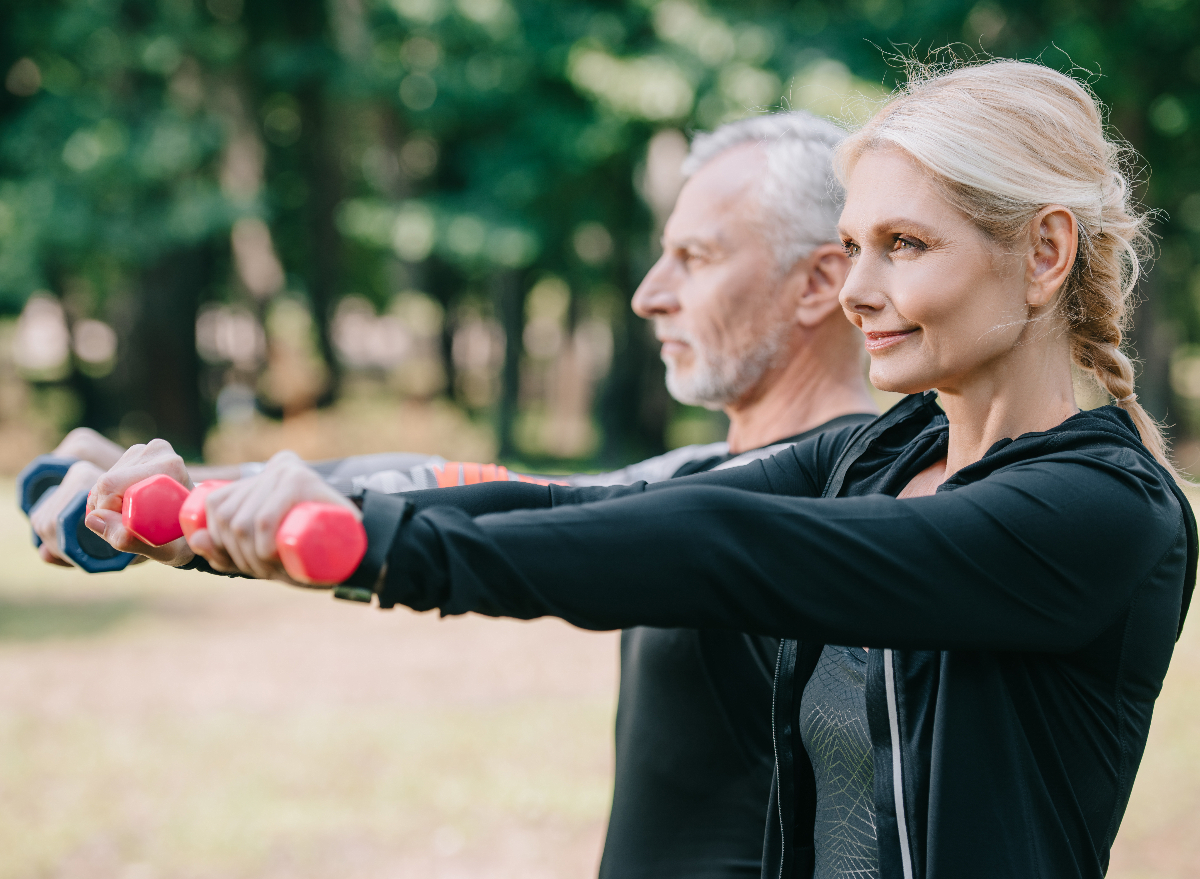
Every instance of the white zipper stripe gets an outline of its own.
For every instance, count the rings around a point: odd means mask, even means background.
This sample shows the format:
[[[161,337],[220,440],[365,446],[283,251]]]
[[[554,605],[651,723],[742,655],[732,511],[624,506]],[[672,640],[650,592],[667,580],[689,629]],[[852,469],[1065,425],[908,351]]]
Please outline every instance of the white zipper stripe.
[[[776,690],[782,665],[782,655],[784,648],[784,642],[781,642],[778,652],[774,679],[772,689],[772,740],[775,759],[777,794],[777,811],[781,833],[780,840],[780,861],[778,879],[783,879],[783,871],[785,859],[786,839],[786,834],[782,812],[782,788],[783,782],[780,770],[779,755],[779,748],[776,736]]]
[[[913,871],[907,831],[902,782],[901,753],[898,723],[898,712],[894,676],[892,649],[884,649],[885,683],[892,749],[892,767],[894,795],[904,879],[913,879]]]

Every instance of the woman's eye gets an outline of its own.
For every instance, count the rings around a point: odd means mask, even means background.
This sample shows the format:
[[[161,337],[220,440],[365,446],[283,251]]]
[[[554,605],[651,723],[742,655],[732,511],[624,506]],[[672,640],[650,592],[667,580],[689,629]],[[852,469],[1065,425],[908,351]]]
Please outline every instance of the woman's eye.
[[[906,236],[896,236],[894,246],[894,250],[922,250],[926,247],[922,242],[917,239]]]
[[[844,251],[848,257],[853,258],[859,254],[860,249],[858,245],[852,241],[844,240],[842,246]]]

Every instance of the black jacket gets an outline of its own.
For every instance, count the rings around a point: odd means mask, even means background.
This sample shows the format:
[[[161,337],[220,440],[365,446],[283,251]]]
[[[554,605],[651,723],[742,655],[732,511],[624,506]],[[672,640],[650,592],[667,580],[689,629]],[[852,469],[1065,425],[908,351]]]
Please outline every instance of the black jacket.
[[[404,519],[391,540],[380,604],[529,618],[551,614],[591,630],[646,625],[730,629],[783,637],[775,683],[776,774],[764,854],[764,877],[808,878],[813,860],[814,778],[795,727],[799,698],[823,643],[870,645],[866,700],[874,750],[878,835],[882,879],[974,877],[1102,877],[1145,744],[1153,707],[1195,582],[1196,525],[1185,497],[1143,447],[1127,414],[1113,407],[1080,413],[1052,430],[1002,441],[928,497],[899,500],[893,496],[923,468],[944,456],[948,430],[931,394],[910,397],[867,427],[824,434],[759,463],[649,486],[588,489],[501,484],[410,495],[415,504],[368,494],[364,506],[369,531]],[[490,509],[546,507],[495,515],[478,515]]]

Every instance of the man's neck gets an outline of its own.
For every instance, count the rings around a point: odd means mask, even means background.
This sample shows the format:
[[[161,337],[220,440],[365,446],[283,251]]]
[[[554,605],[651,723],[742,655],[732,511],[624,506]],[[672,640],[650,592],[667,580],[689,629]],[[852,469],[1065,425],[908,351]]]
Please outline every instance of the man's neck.
[[[807,346],[782,366],[769,370],[755,388],[736,403],[724,408],[730,422],[727,438],[731,453],[739,454],[809,431],[839,416],[854,414],[878,415],[878,408],[861,373],[845,368],[834,371],[827,368],[829,363],[846,364],[845,353],[833,356],[812,346]]]

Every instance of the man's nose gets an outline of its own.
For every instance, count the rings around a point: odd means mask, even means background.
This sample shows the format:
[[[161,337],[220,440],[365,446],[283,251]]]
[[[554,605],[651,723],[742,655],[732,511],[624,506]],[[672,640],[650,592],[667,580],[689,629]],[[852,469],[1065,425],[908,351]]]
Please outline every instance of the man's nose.
[[[634,293],[631,304],[633,311],[642,318],[650,318],[676,312],[680,309],[679,300],[674,289],[674,279],[669,256],[665,253],[652,267]]]

